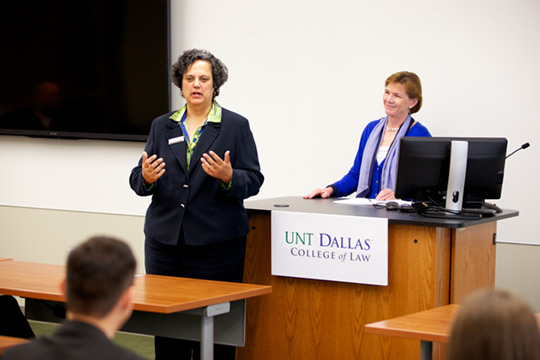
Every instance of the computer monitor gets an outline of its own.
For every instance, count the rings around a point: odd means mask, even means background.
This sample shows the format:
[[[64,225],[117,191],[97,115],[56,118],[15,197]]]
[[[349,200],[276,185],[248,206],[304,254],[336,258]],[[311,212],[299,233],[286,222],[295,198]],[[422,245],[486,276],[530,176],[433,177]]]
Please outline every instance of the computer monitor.
[[[397,178],[395,194],[396,198],[412,200],[418,202],[427,202],[445,206],[446,193],[449,177],[451,141],[466,141],[468,145],[467,162],[463,198],[463,208],[471,208],[480,207],[486,199],[497,199],[501,198],[507,143],[507,138],[470,138],[448,137],[405,137],[401,139],[397,174]]]

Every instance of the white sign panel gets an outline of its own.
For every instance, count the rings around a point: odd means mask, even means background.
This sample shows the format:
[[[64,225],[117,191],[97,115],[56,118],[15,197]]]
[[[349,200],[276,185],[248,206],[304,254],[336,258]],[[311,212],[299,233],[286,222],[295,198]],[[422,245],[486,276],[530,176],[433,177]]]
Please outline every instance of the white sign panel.
[[[272,275],[325,280],[378,285],[388,285],[388,219],[380,218],[274,211],[273,210],[271,222],[272,252],[271,256],[272,268]]]

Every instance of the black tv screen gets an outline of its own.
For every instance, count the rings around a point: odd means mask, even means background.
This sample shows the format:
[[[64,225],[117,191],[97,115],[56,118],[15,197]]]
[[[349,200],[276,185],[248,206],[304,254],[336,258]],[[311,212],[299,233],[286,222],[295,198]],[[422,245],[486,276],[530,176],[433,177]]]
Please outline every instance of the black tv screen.
[[[9,0],[2,2],[0,13],[0,41],[2,52],[0,59],[0,134],[46,137],[144,141],[147,137],[151,122],[155,117],[168,112],[170,107],[169,54],[169,0],[29,0]]]

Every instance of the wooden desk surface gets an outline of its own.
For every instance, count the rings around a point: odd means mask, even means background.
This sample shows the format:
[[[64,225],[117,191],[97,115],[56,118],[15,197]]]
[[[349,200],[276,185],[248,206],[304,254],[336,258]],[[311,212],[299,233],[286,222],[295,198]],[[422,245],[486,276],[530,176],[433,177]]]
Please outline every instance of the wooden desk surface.
[[[9,347],[25,343],[29,341],[29,340],[23,338],[19,338],[6,336],[1,336],[0,334],[0,354],[1,354]]]
[[[416,339],[426,341],[448,343],[449,341],[451,329],[454,319],[461,305],[453,304],[443,306],[387,320],[377,322],[365,325],[365,332],[371,334],[390,336],[411,339]],[[540,314],[535,314],[538,323],[540,328]]]
[[[436,342],[448,343],[452,323],[459,309],[459,305],[451,304],[391,319],[377,322],[365,325],[365,333],[381,335]]]
[[[271,293],[271,286],[192,279],[152,275],[137,274],[135,278],[134,310],[168,314],[231,301],[239,300]],[[64,276],[65,266],[15,261],[0,261],[0,294],[11,295],[30,298],[57,301],[65,301],[60,289],[60,283]]]

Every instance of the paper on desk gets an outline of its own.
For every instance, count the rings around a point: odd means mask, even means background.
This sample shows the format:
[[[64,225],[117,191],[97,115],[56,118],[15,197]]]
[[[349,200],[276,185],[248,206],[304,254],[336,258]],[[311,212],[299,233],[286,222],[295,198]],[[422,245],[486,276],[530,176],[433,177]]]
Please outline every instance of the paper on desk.
[[[349,198],[345,199],[336,200],[333,202],[337,204],[350,205],[364,206],[379,205],[384,205],[389,202],[395,202],[399,204],[397,205],[411,205],[411,201],[397,200],[385,200],[387,201],[364,198]]]

